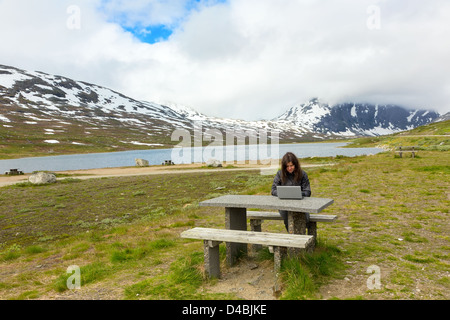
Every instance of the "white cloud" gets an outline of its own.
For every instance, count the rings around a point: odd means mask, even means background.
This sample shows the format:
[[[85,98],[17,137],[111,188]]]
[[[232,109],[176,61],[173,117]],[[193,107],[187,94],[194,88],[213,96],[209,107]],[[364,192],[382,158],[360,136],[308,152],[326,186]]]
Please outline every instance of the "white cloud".
[[[443,113],[450,110],[450,65],[447,61],[450,54],[450,4],[446,0],[420,1],[380,0],[306,1],[284,0],[233,0],[218,4],[214,1],[204,1],[188,12],[188,1],[174,0],[164,1],[136,0],[130,1],[2,0],[0,4],[0,34],[3,44],[0,54],[0,63],[62,75],[106,86],[138,99],[153,101],[171,101],[188,105],[208,115],[252,119],[271,118],[280,114],[293,104],[306,101],[311,97],[319,97],[328,102],[357,101],[400,104],[405,106],[433,108]],[[142,43],[113,22],[132,25],[160,23],[177,27],[169,40],[151,45]],[[81,12],[80,29],[69,29],[66,22],[69,16],[66,9],[71,5],[79,6]],[[374,16],[375,11],[370,8],[379,8],[379,16]]]

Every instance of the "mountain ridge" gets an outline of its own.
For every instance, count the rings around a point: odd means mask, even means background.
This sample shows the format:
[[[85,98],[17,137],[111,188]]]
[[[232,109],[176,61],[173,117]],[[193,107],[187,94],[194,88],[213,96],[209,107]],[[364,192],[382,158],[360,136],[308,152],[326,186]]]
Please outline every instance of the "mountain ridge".
[[[333,132],[341,136],[367,135],[371,136],[389,134],[414,128],[434,121],[440,117],[439,113],[428,110],[408,110],[399,106],[393,105],[376,105],[365,103],[342,103],[331,106],[326,103],[321,102],[318,98],[314,98],[306,103],[294,106],[272,121],[288,121],[308,128],[309,130],[321,133]]]
[[[152,102],[135,100],[118,92],[98,85],[37,71],[28,71],[13,67],[0,65],[0,133],[4,144],[20,140],[27,140],[38,146],[48,144],[44,135],[60,133],[55,141],[68,140],[65,142],[80,146],[103,145],[109,150],[125,150],[130,148],[161,147],[170,147],[179,142],[171,139],[172,133],[179,128],[193,133],[194,122],[200,122],[204,130],[217,129],[224,133],[231,130],[240,134],[247,132],[264,130],[278,134],[281,142],[298,142],[388,134],[410,129],[437,119],[440,115],[432,110],[416,110],[410,111],[398,106],[345,103],[331,106],[314,98],[302,104],[298,104],[280,112],[280,116],[269,120],[250,121],[206,116],[191,108],[175,103],[160,104]],[[67,137],[78,141],[69,141]],[[21,136],[15,140],[14,135]],[[56,148],[56,143],[51,147]]]

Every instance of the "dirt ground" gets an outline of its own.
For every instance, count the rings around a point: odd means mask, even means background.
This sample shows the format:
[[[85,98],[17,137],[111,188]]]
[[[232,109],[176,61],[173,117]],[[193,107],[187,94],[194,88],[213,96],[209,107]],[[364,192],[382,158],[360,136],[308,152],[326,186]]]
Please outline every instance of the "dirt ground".
[[[71,170],[67,171],[56,171],[53,173],[67,175],[79,179],[126,176],[157,174],[161,174],[177,172],[181,173],[186,172],[190,172],[203,166],[202,164],[181,164],[183,165],[165,166],[133,167],[98,168],[100,169]],[[0,187],[22,182],[26,182],[31,174],[27,172],[26,174],[13,176],[3,175],[0,176]],[[240,165],[239,169],[249,169],[250,165]],[[202,170],[212,170],[210,169],[199,169]],[[234,169],[225,169],[228,170],[236,170]],[[65,177],[58,179],[64,179]]]
[[[273,261],[265,261],[259,262],[249,257],[230,268],[223,268],[222,271],[221,278],[215,283],[206,288],[205,291],[212,293],[226,293],[233,294],[240,299],[247,300],[276,300],[279,292],[277,277],[273,269]]]

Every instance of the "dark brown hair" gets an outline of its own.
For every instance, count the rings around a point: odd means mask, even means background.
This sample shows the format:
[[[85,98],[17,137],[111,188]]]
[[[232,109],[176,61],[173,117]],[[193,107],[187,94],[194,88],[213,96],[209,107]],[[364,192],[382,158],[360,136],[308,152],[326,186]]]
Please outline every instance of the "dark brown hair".
[[[294,180],[295,182],[299,182],[301,180],[302,176],[302,171],[298,158],[292,152],[288,152],[283,156],[282,160],[281,175],[282,184],[286,184],[285,183],[287,179],[287,165],[290,161],[295,167],[295,169],[293,173],[294,175]]]

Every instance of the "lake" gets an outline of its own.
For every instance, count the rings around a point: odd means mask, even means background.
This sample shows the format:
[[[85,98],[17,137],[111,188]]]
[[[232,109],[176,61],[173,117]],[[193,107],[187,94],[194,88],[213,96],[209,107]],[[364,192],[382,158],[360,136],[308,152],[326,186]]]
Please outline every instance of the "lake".
[[[204,162],[211,158],[227,161],[241,161],[246,160],[255,161],[259,160],[264,163],[265,159],[280,159],[286,152],[291,151],[300,158],[336,156],[341,155],[349,157],[363,155],[375,154],[384,151],[379,148],[341,148],[348,143],[300,143],[296,144],[250,145],[233,146],[177,148],[165,149],[139,150],[120,152],[81,154],[41,157],[35,157],[5,160],[0,160],[0,174],[12,168],[17,168],[26,173],[30,173],[34,171],[58,171],[130,166],[134,166],[136,158],[148,160],[151,165],[159,165],[166,160],[172,160],[175,164],[199,162]]]

